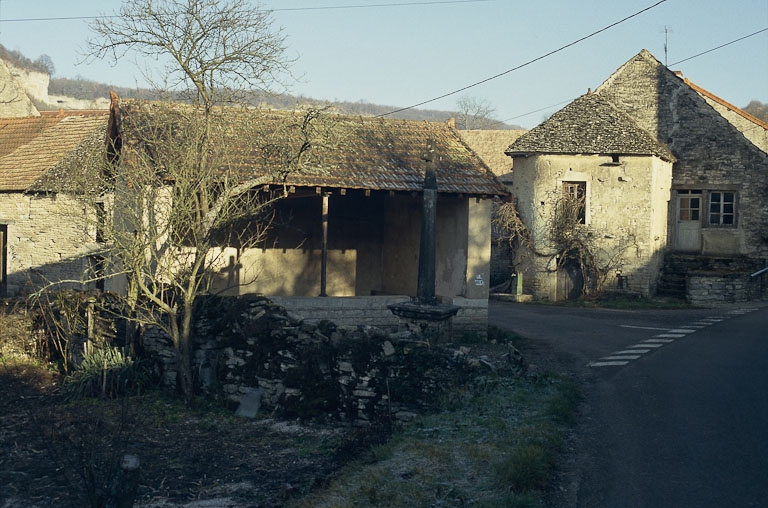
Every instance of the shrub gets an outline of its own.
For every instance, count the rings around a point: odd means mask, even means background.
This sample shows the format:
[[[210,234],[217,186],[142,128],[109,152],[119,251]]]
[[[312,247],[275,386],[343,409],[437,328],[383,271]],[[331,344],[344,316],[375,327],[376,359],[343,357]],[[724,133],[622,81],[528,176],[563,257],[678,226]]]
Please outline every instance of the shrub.
[[[92,353],[85,355],[81,364],[65,381],[64,386],[66,395],[70,398],[96,397],[107,398],[115,398],[123,396],[140,394],[149,384],[150,376],[149,370],[143,363],[123,354],[119,348],[109,348],[95,349]]]

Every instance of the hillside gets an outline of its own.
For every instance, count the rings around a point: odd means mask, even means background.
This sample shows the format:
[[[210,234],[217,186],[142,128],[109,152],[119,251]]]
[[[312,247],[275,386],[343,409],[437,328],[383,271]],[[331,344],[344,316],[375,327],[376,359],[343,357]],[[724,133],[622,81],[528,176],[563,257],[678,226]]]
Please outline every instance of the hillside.
[[[17,51],[9,50],[0,44],[0,59],[8,65],[14,78],[18,80],[38,110],[55,110],[62,107],[68,109],[95,109],[108,107],[109,91],[115,91],[120,97],[127,98],[159,99],[167,94],[151,90],[116,86],[80,78],[52,77],[55,72],[55,65],[47,55],[41,55],[38,59],[33,61]],[[273,95],[256,92],[248,99],[251,104],[279,109],[293,108],[300,105],[331,106],[341,114],[371,116],[386,114],[403,106],[395,106],[372,104],[366,101],[350,102],[333,102],[320,99],[284,94]],[[443,122],[451,118],[457,118],[457,128],[461,129],[461,115],[455,111],[449,111],[418,109],[409,109],[389,116],[395,118]],[[493,129],[501,130],[512,129],[521,129],[521,127],[489,119]]]
[[[299,105],[331,106],[340,113],[349,115],[372,116],[387,114],[399,107],[374,104],[365,101],[351,102],[333,102],[302,96],[296,96],[288,94],[270,94],[255,92],[249,99],[250,104],[280,109],[292,108]],[[114,90],[120,97],[129,98],[158,99],[161,93],[147,89],[133,89],[125,87],[118,87],[83,79],[51,78],[48,91],[51,95],[72,97],[81,100],[91,100],[102,97],[108,97],[109,91]],[[457,118],[457,128],[463,128],[458,119],[462,117],[458,112],[454,111],[419,109],[409,109],[390,115],[390,117],[411,120],[443,122],[451,118]],[[500,130],[518,130],[523,128],[501,122],[494,122],[493,128]]]

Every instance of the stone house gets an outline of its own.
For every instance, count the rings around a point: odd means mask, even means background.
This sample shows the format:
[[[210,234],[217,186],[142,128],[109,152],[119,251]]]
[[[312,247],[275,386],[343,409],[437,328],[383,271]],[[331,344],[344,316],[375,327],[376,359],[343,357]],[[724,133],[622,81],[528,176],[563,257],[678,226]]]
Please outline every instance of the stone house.
[[[613,73],[596,91],[575,101],[508,147],[506,153],[514,159],[513,192],[522,218],[533,231],[533,248],[528,250],[528,257],[536,260],[521,268],[530,275],[527,291],[544,298],[564,297],[574,279],[577,293],[582,274],[545,250],[541,257],[542,237],[538,235],[542,218],[553,214],[553,201],[545,196],[577,195],[584,198],[583,229],[592,235],[597,253],[614,273],[615,286],[647,295],[655,294],[671,276],[679,283],[678,294],[692,300],[721,299],[722,295],[702,295],[693,289],[699,278],[733,276],[745,284],[723,288],[724,299],[744,299],[747,294],[735,294],[745,287],[750,271],[764,266],[768,255],[768,207],[768,159],[766,138],[768,125],[744,112],[665,67],[645,49]],[[517,249],[518,261],[525,257],[524,249]],[[613,257],[616,251],[621,251],[620,260]],[[666,269],[661,259],[666,255]]]
[[[0,296],[12,296],[22,294],[44,283],[64,280],[81,281],[96,266],[100,247],[97,229],[97,210],[85,210],[74,197],[57,191],[61,186],[53,180],[61,176],[58,171],[61,162],[79,150],[82,145],[97,136],[103,141],[108,116],[106,111],[45,113],[30,117],[0,118]]]
[[[604,284],[609,276],[632,274],[627,281],[631,289],[646,295],[650,292],[661,263],[660,255],[666,240],[667,221],[666,210],[674,157],[669,149],[637,126],[628,115],[621,112],[597,94],[588,94],[579,98],[521,137],[506,150],[514,159],[514,170],[511,188],[519,215],[530,233],[529,241],[518,246],[514,261],[518,272],[522,273],[526,292],[542,298],[557,300],[581,295],[588,285]],[[577,200],[575,228],[585,232],[577,244],[558,237],[569,235],[557,230],[561,220],[557,213],[566,207],[563,196]],[[591,258],[596,266],[583,266],[584,258]]]
[[[260,181],[257,190],[267,195],[275,189],[288,189],[288,196],[274,204],[275,216],[288,219],[276,222],[259,248],[221,246],[216,258],[225,261],[217,267],[220,274],[213,282],[213,292],[225,295],[263,294],[301,318],[329,319],[343,325],[398,326],[398,319],[386,306],[409,300],[417,294],[420,234],[426,151],[428,140],[434,148],[437,200],[435,293],[441,302],[460,307],[452,329],[484,333],[487,326],[491,199],[507,195],[506,189],[449,124],[329,115],[326,122],[334,143],[314,146],[300,169],[268,183],[258,180],[270,171],[255,146],[245,147],[237,139],[256,139],[260,133],[247,131],[253,126],[263,131],[296,115],[293,111],[221,110],[222,123],[236,125],[240,132],[231,138],[241,181]],[[139,114],[139,104],[124,100],[114,111],[119,111],[123,148],[131,144],[130,116]]]

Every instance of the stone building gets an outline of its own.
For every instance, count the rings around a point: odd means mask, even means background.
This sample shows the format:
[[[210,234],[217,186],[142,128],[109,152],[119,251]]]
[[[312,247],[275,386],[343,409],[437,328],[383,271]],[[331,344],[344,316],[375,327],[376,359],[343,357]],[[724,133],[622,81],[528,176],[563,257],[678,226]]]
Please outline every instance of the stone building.
[[[214,292],[228,296],[262,293],[300,317],[330,319],[342,325],[398,326],[398,319],[387,307],[417,296],[422,199],[428,140],[432,144],[437,188],[435,293],[440,302],[460,307],[452,328],[483,333],[487,327],[488,289],[491,237],[490,220],[492,198],[507,195],[507,190],[449,124],[329,115],[322,128],[333,141],[315,142],[300,170],[278,177],[269,161],[265,162],[258,141],[267,133],[291,133],[294,112],[279,111],[223,109],[216,119],[224,129],[231,125],[226,143],[231,143],[230,162],[242,182],[260,182],[252,190],[268,194],[279,189],[288,189],[288,196],[275,203],[276,221],[259,248],[242,248],[222,245],[214,255],[220,275],[212,283]],[[151,123],[135,120],[141,116],[159,114],[137,102],[125,101],[112,110],[121,117],[113,123],[122,125],[122,164],[131,164],[135,141],[142,137],[131,127]]]
[[[513,261],[518,272],[522,273],[525,291],[538,297],[555,300],[577,297],[586,291],[611,282],[611,277],[632,275],[626,280],[632,290],[647,295],[651,292],[661,262],[660,253],[666,243],[666,208],[674,158],[669,149],[637,126],[629,116],[619,111],[597,94],[588,94],[579,98],[521,137],[506,150],[515,160],[511,188],[520,217],[530,232],[530,240],[519,245]],[[575,213],[570,225],[580,232],[558,231],[563,219],[560,214]],[[571,200],[575,208],[566,210]]]
[[[87,277],[98,261],[97,211],[85,209],[73,196],[56,191],[62,188],[54,179],[65,176],[57,173],[60,163],[96,136],[103,142],[108,115],[106,111],[96,112],[45,113],[31,117],[0,118],[0,296],[19,294],[45,283],[63,280],[80,281]]]
[[[604,273],[605,280],[616,280],[615,287],[626,288],[648,296],[667,287],[669,278],[677,282],[676,295],[699,301],[703,295],[690,292],[700,277],[730,275],[747,282],[750,272],[764,266],[768,257],[768,184],[768,155],[766,151],[767,125],[665,67],[645,49],[622,66],[591,94],[580,98],[510,145],[506,153],[514,158],[513,191],[521,216],[533,230],[534,246],[528,257],[537,260],[520,268],[529,272],[527,291],[542,298],[564,298],[570,279],[578,287],[584,274],[551,252],[542,252],[541,222],[554,213],[553,200],[568,193],[584,197],[584,216],[582,231],[592,235],[597,254],[603,257],[603,267],[615,273]],[[623,251],[619,262],[605,263],[612,258],[611,249]],[[744,299],[749,295],[736,295],[731,287],[725,299]],[[647,150],[642,154],[633,149],[639,143]],[[635,167],[638,155],[643,158],[643,168]],[[517,251],[519,261],[525,257],[524,248]],[[717,300],[722,296],[714,293],[705,297]],[[637,242],[622,241],[633,237]]]

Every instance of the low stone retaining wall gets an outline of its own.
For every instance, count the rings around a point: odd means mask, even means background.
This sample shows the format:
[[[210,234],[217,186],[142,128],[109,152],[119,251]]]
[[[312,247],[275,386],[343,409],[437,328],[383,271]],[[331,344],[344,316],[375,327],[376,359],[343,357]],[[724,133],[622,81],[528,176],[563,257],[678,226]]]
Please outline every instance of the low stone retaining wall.
[[[411,299],[407,296],[393,296],[334,297],[269,296],[269,299],[276,304],[282,306],[291,314],[300,319],[323,320],[333,321],[339,327],[373,326],[389,330],[398,329],[399,319],[388,309],[387,305],[405,302]]]
[[[271,301],[286,308],[289,313],[300,319],[329,320],[341,327],[375,326],[387,330],[402,329],[399,318],[389,310],[388,305],[410,301],[410,297],[401,295],[393,296],[333,297],[291,297],[273,296],[269,297]],[[488,299],[469,299],[461,297],[456,297],[442,303],[458,305],[460,309],[451,322],[451,329],[456,339],[466,334],[471,334],[481,338],[487,336],[488,316]]]
[[[714,306],[762,299],[766,297],[764,283],[759,277],[753,279],[747,273],[721,273],[717,274],[707,273],[691,273],[686,278],[686,293],[687,299],[692,305],[707,306]]]

